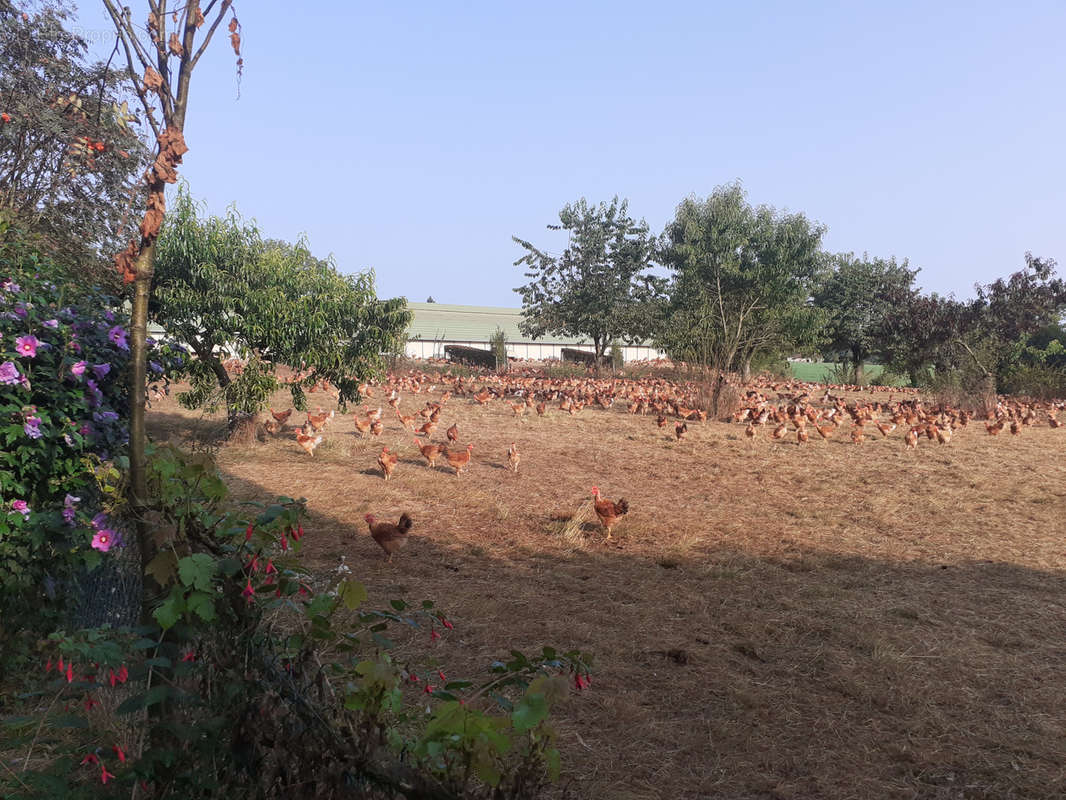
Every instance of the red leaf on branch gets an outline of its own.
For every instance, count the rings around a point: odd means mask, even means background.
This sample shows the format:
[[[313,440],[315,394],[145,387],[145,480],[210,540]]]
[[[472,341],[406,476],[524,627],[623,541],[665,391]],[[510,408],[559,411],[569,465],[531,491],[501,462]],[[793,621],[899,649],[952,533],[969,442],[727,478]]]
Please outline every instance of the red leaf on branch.
[[[150,66],[148,66],[145,71],[143,81],[146,87],[153,91],[159,91],[163,84],[162,76]]]
[[[183,47],[176,33],[172,32],[168,41],[168,49],[175,56],[180,57],[183,55],[184,51]]]

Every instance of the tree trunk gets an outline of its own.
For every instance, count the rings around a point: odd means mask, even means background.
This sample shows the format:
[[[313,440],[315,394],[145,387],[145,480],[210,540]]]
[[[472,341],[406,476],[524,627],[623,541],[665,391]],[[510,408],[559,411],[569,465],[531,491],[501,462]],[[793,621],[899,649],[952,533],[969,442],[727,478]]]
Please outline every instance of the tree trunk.
[[[742,364],[742,370],[741,375],[743,384],[747,384],[750,380],[751,376],[751,365],[752,357],[750,356],[745,357]]]
[[[136,273],[132,305],[130,338],[131,356],[129,380],[130,423],[129,440],[130,480],[130,505],[141,558],[143,587],[142,596],[142,622],[150,622],[152,608],[161,589],[145,570],[156,554],[153,540],[149,534],[146,518],[148,500],[145,445],[146,441],[145,412],[146,404],[147,324],[149,300],[154,269],[155,241],[141,250],[135,262]]]
[[[855,384],[862,385],[864,378],[864,358],[860,350],[856,348],[852,348],[852,356]]]

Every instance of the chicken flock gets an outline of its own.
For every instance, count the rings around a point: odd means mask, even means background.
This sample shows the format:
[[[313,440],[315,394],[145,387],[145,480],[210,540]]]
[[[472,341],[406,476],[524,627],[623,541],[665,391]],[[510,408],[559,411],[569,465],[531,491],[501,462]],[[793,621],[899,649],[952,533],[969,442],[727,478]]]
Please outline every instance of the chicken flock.
[[[384,383],[360,385],[358,394],[367,401],[381,397],[430,469],[442,460],[458,479],[471,465],[474,443],[461,444],[457,420],[445,430],[443,442],[432,441],[446,407],[461,397],[482,406],[492,403],[505,404],[515,418],[534,413],[542,417],[557,413],[575,416],[589,409],[608,411],[621,404],[630,415],[655,415],[656,428],[662,429],[673,419],[673,439],[683,444],[690,423],[706,422],[708,414],[701,407],[699,385],[658,378],[631,379],[579,377],[551,378],[532,370],[504,375],[467,376],[414,370],[389,374]],[[1000,398],[978,415],[947,404],[930,404],[920,398],[916,390],[887,387],[829,386],[802,382],[758,379],[743,389],[733,389],[740,397],[737,410],[727,419],[743,426],[748,446],[755,449],[762,438],[782,442],[792,439],[801,447],[839,437],[861,446],[868,437],[886,438],[897,434],[906,450],[917,450],[922,437],[943,447],[972,422],[982,423],[987,435],[994,436],[1005,430],[1015,437],[1032,425],[1062,426],[1057,417],[1066,403]],[[323,440],[337,412],[319,409],[295,429],[288,425],[294,410],[273,411],[263,428],[275,437],[291,430],[298,446],[311,457]],[[371,535],[391,561],[414,524],[406,512],[397,523],[379,522],[371,513],[365,517]],[[592,505],[609,541],[614,528],[629,511],[628,501],[603,498],[598,487],[591,487]],[[380,436],[386,428],[383,408],[364,405],[353,415],[356,433],[363,438]],[[400,454],[383,445],[376,459],[382,477],[388,482],[400,463]],[[511,441],[507,449],[507,468],[517,474],[522,456],[516,443]],[[410,395],[437,396],[409,414],[401,406]],[[843,393],[861,391],[875,395],[875,399],[845,399]],[[322,382],[309,390],[336,394],[328,384]]]

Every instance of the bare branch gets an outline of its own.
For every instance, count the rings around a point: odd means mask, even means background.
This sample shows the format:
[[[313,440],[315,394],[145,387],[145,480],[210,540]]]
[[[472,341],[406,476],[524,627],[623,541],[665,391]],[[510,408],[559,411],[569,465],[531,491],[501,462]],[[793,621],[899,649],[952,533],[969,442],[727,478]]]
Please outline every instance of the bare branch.
[[[216,30],[223,20],[226,13],[232,4],[232,0],[222,0],[222,5],[216,18],[211,24],[204,40],[189,63],[189,69],[194,68],[199,59],[209,44]],[[217,0],[212,0],[204,14],[206,18],[211,12],[211,10]],[[189,45],[190,49],[192,43],[190,38]]]

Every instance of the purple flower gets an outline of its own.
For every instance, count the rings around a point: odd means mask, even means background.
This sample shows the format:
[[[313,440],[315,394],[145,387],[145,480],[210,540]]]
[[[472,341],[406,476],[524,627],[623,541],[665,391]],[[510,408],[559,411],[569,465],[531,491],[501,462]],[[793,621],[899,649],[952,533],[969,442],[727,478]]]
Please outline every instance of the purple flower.
[[[105,527],[108,520],[108,515],[104,512],[98,512],[92,519],[90,524],[95,529]]]
[[[151,370],[156,373],[161,373],[164,371],[162,366],[158,362],[154,361],[149,361],[148,365]]]
[[[148,336],[147,338],[146,336],[146,345],[149,347],[154,347],[156,343],[156,340],[152,337]]]
[[[31,334],[27,334],[16,339],[16,350],[20,356],[32,358],[36,356],[38,346],[40,343],[38,339]]]
[[[16,366],[13,362],[7,361],[0,365],[0,384],[7,385],[14,385],[20,383],[20,374]]]
[[[42,421],[38,416],[27,416],[24,423],[24,432],[32,439],[38,439],[42,437],[42,434],[39,427]]]
[[[30,512],[28,504],[25,500],[16,500],[11,503],[12,511],[13,512],[21,513],[25,519],[29,517]]]
[[[103,400],[103,395],[95,381],[89,378],[86,382],[90,397],[89,399],[91,407],[95,407],[101,404]]]
[[[127,341],[127,332],[120,326],[113,326],[108,332],[108,337],[111,342],[120,349],[125,350],[129,349]]]
[[[74,526],[75,506],[80,502],[80,498],[67,494],[64,500],[64,507],[62,515],[66,523],[71,526]]]
[[[83,375],[88,365],[86,361],[82,360],[75,363],[71,366],[71,373],[76,376],[79,377]]]
[[[43,327],[51,329],[57,329],[59,324],[58,319],[51,319],[45,321],[42,323]]]
[[[15,305],[14,311],[16,318],[20,318],[24,319],[27,317],[28,313],[25,306],[20,303]]]
[[[108,552],[115,543],[115,535],[113,531],[105,528],[96,531],[91,543],[92,547],[102,552]]]
[[[114,322],[114,317],[113,313],[108,310],[105,310],[103,315],[105,319],[109,322]]]
[[[0,287],[4,290],[9,292],[16,293],[20,292],[20,286],[9,279],[7,279],[0,283]]]
[[[116,412],[110,411],[104,411],[102,412],[94,412],[94,420],[99,423],[113,422],[118,420],[119,416]]]
[[[92,370],[96,376],[96,378],[101,380],[111,371],[111,365],[108,363],[93,365]]]

